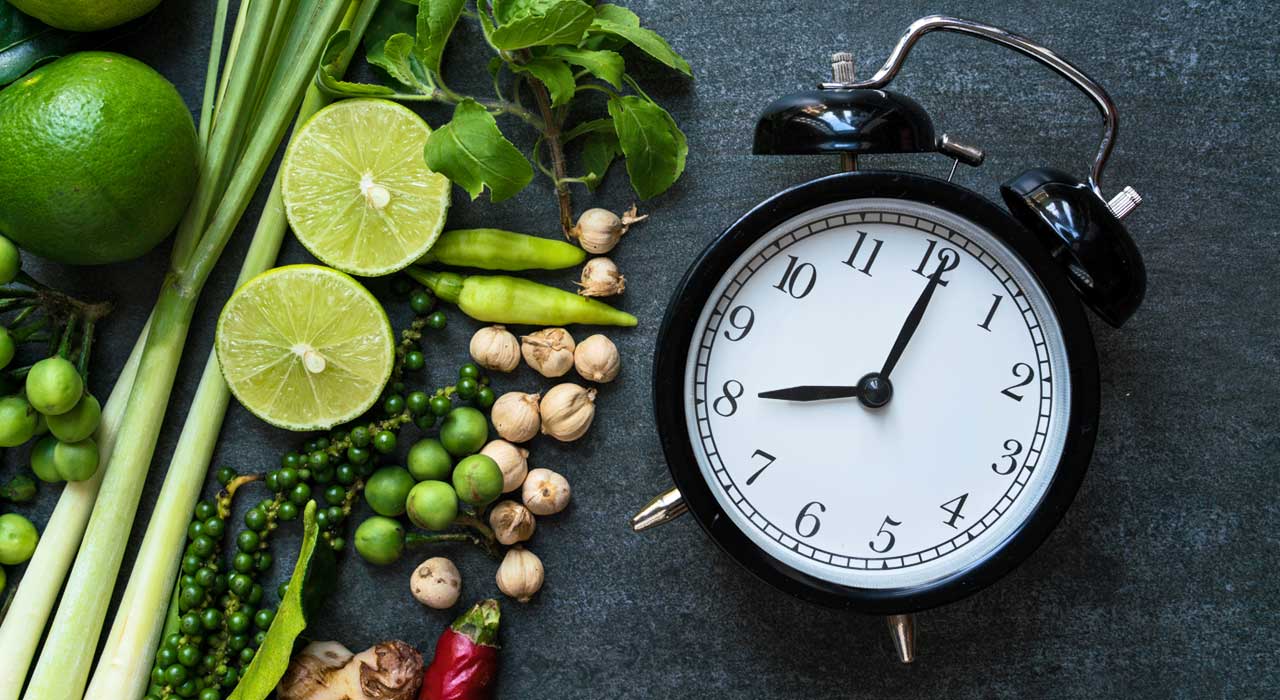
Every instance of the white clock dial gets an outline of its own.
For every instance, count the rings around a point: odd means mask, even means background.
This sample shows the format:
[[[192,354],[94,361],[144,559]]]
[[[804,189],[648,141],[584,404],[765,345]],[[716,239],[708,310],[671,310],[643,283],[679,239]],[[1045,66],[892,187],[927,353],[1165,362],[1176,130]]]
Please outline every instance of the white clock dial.
[[[864,588],[894,588],[930,582],[973,566],[1018,530],[1044,496],[1063,452],[1070,404],[1070,381],[1062,332],[1048,298],[1030,270],[1003,242],[973,223],[935,207],[896,199],[857,199],[816,208],[767,232],[731,266],[710,296],[695,329],[685,373],[687,427],[700,470],[724,512],[757,545],[787,565],[830,582]],[[857,385],[862,376],[880,370],[914,304],[941,263],[944,271],[919,326],[890,375],[894,393],[886,406],[871,409],[854,398],[799,403],[761,398],[761,392],[806,385]]]

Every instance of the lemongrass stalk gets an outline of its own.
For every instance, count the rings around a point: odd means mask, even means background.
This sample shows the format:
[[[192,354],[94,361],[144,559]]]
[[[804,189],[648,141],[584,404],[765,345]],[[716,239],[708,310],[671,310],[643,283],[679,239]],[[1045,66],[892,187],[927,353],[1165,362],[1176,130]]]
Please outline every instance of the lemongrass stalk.
[[[229,0],[219,0],[216,5],[212,37],[210,43],[211,49],[206,71],[206,76],[199,125],[199,142],[202,148],[207,146],[211,129],[216,95],[222,59]]]
[[[64,700],[82,695],[109,601],[102,587],[116,579],[144,480],[154,450],[196,301],[217,259],[232,234],[302,98],[324,46],[345,5],[337,0],[315,0],[295,21],[305,23],[297,50],[284,53],[297,58],[297,63],[273,60],[272,83],[281,85],[259,123],[252,125],[250,142],[188,266],[176,261],[160,293],[135,385],[120,430],[133,439],[116,445],[108,462],[103,484],[63,597],[25,697],[29,700]],[[235,65],[254,51],[247,47],[267,30],[248,25]],[[253,87],[236,85],[245,79],[233,78],[226,97]],[[224,125],[215,123],[210,154],[219,155],[212,150]],[[267,3],[254,1],[251,12]]]
[[[186,523],[198,500],[229,400],[229,392],[212,351],[191,406],[129,580],[98,663],[85,694],[85,700],[111,700],[141,697],[150,683],[151,661],[165,628],[164,597],[173,593],[180,563]],[[273,265],[288,227],[280,191],[280,178],[277,174],[238,280],[237,286]],[[341,27],[350,29],[355,37],[337,65],[344,70],[377,5],[377,0],[352,3]],[[295,122],[295,131],[330,100],[313,84],[308,90]]]
[[[17,700],[49,616],[74,558],[102,480],[103,468],[86,481],[67,483],[43,532],[36,550],[26,569],[26,574],[18,587],[10,610],[0,627],[0,691],[0,700]],[[95,434],[101,460],[105,460],[113,448],[137,371],[150,325],[149,321],[144,327],[103,408],[99,427]]]

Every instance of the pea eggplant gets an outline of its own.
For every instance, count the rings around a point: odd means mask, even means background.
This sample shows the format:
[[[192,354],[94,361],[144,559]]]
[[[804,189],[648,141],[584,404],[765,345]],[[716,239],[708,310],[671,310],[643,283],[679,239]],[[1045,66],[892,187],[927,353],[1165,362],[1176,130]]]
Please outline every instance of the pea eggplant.
[[[515,271],[539,269],[552,270],[573,267],[584,262],[586,254],[582,249],[566,242],[492,228],[450,230],[443,232],[426,255],[419,260],[419,264],[436,263],[451,266],[503,271]]]
[[[477,604],[457,619],[438,639],[434,657],[426,670],[418,700],[491,700],[498,667],[498,648],[496,644],[500,613],[497,601],[489,599]]]
[[[637,325],[636,317],[601,302],[566,291],[527,280],[508,276],[460,275],[456,273],[433,271],[412,267],[407,270],[409,275],[432,291],[440,299],[458,305],[461,310],[473,319],[492,323],[555,326],[574,324],[606,325],[631,327]]]

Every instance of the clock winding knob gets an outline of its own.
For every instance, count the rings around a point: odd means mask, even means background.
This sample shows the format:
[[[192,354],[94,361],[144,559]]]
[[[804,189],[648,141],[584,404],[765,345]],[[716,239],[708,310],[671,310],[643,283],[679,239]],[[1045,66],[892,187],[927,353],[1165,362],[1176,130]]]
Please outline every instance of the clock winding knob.
[[[1142,202],[1142,197],[1130,186],[1126,186],[1107,202],[1107,207],[1116,218],[1122,220],[1135,210]]]
[[[846,84],[854,82],[855,72],[854,54],[847,52],[837,52],[832,55],[831,59],[833,82]]]

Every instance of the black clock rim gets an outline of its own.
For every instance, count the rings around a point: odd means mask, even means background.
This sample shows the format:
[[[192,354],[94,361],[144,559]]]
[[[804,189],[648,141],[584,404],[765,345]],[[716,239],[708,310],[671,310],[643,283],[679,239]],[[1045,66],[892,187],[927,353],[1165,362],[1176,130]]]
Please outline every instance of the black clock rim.
[[[1075,290],[1036,239],[1003,209],[975,193],[951,183],[924,175],[894,171],[859,171],[826,176],[785,190],[756,206],[721,233],[697,258],[676,289],[659,333],[653,373],[655,418],[672,478],[694,518],[718,546],[749,571],[780,590],[818,604],[879,615],[915,612],[954,602],[979,591],[1012,571],[1041,545],[1062,518],[1077,493],[1092,456],[1099,414],[1099,384],[1096,353],[1091,330]],[[797,570],[768,555],[733,524],[702,477],[686,427],[683,395],[685,364],[698,316],[723,273],[759,236],[799,213],[833,202],[873,197],[904,199],[937,206],[980,225],[1008,245],[1024,261],[1040,283],[1060,321],[1071,379],[1072,395],[1064,451],[1056,473],[1036,511],[998,547],[980,561],[946,578],[915,586],[893,589],[864,589],[833,584]]]

